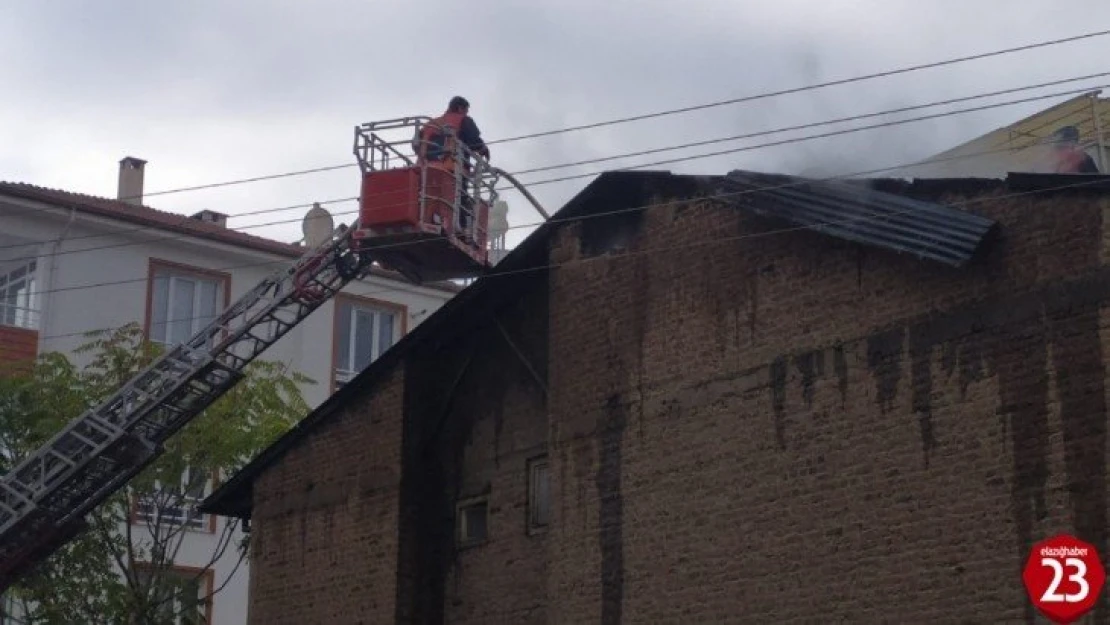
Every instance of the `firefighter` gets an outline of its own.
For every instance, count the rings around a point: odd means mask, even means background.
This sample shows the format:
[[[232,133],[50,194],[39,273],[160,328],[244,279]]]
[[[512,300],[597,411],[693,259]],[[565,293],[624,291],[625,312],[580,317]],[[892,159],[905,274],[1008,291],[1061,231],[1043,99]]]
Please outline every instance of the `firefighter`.
[[[461,238],[470,243],[474,243],[469,234],[470,217],[473,210],[473,201],[469,191],[469,177],[471,173],[471,165],[468,152],[464,152],[463,163],[456,162],[456,151],[455,140],[460,141],[470,150],[488,160],[490,156],[489,150],[482,139],[478,126],[469,115],[469,103],[463,96],[455,96],[450,101],[444,114],[428,122],[423,126],[416,151],[418,161],[454,174],[456,167],[462,165],[461,206],[458,216]]]
[[[1078,129],[1074,126],[1065,126],[1056,131],[1053,135],[1053,153],[1055,160],[1055,172],[1068,174],[1085,173],[1099,173],[1099,170],[1092,157],[1079,147],[1079,136]]]

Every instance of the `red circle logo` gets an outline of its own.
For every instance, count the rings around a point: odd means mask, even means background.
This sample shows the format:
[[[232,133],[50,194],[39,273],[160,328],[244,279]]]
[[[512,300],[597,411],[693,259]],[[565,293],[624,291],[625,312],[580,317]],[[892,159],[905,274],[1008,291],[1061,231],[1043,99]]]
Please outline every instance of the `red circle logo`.
[[[1095,605],[1105,583],[1106,575],[1101,559],[1094,546],[1073,536],[1064,534],[1056,536],[1037,543],[1033,546],[1023,572],[1023,580],[1031,602],[1046,617],[1056,623],[1067,624],[1074,622],[1092,610]]]

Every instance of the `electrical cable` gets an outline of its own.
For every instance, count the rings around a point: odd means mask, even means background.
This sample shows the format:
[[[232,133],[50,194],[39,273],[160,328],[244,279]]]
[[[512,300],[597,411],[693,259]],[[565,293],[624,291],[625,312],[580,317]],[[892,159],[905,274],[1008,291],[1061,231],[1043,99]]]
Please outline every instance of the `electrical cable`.
[[[866,175],[886,171],[893,171],[935,162],[950,160],[957,160],[992,153],[1008,151],[1009,147],[998,150],[992,150],[942,159],[927,159],[899,165],[894,167],[885,167],[863,172],[855,172],[831,177],[824,180],[831,180],[861,175]],[[108,281],[96,283],[54,288],[36,292],[36,294],[46,294],[65,291],[78,290],[145,281],[146,277],[134,279],[118,281]],[[224,268],[211,269],[215,271],[225,271],[278,264],[288,264],[284,259],[237,265]],[[420,242],[402,242],[380,245],[375,248],[377,251],[426,243],[427,241]],[[690,160],[704,157],[706,155],[695,155],[678,159],[671,159],[679,161]],[[542,224],[523,224],[509,227],[511,229],[530,227]],[[57,254],[75,253],[89,250],[88,249],[64,251]],[[650,163],[627,168],[631,169],[657,164]],[[547,221],[559,223],[564,220],[555,218]],[[806,179],[807,182],[822,181],[822,179]],[[105,247],[115,247],[128,244],[113,244]],[[542,181],[538,183],[529,183],[531,187],[548,181]],[[746,146],[742,150],[759,146]],[[300,221],[300,218],[287,221]],[[351,211],[352,215],[358,211]],[[336,213],[341,215],[345,213]]]
[[[891,70],[859,76],[736,98],[716,102],[621,118],[608,121],[565,127],[548,131],[528,134],[487,142],[489,145],[540,137],[648,119],[769,98],[812,90],[841,85],[949,65],[1023,51],[1110,34],[1110,30],[1092,32],[1081,35],[1015,47]]]
[[[1084,76],[1053,81],[1022,87],[1018,87],[991,92],[887,110],[838,118],[834,119],[791,126],[682,144],[622,154],[522,170],[515,172],[517,176],[538,172],[631,157],[702,146],[775,134],[797,130],[803,130],[833,124],[885,116],[899,113],[968,101],[1056,85],[1099,77],[1110,76],[1110,72],[1102,72]],[[1087,92],[1088,88],[1064,93]],[[954,115],[965,111],[954,111]],[[912,119],[917,121],[928,117]],[[1046,97],[1056,97],[1055,93]],[[866,126],[858,130],[870,128]],[[1024,102],[1019,100],[1013,103]]]
[[[488,141],[488,145],[511,142],[619,124],[671,115],[792,94],[923,70],[1068,43],[1108,35],[1110,30],[1102,30],[1069,37],[1061,38],[954,58],[841,79],[702,104],[574,126],[570,126]],[[213,183],[143,193],[145,197],[208,189],[342,169],[356,166],[351,163],[339,164]],[[138,196],[117,198],[123,201],[142,198]]]
[[[525,183],[530,187],[588,177],[609,171],[631,170],[645,167],[675,163],[829,137],[978,111],[1090,91],[1090,87],[945,112],[804,136],[701,154],[639,164],[613,170],[603,170]],[[1090,76],[1085,76],[976,95],[871,113],[723,138],[718,138],[675,146],[671,146],[519,171],[516,175],[654,153],[745,138],[774,134],[782,132],[887,115],[898,112],[948,104],[1084,79]],[[93,247],[59,251],[56,255],[61,255],[136,245],[169,240],[182,240],[194,238],[197,234],[180,234],[124,243],[114,243]],[[121,229],[107,234],[78,235],[68,240],[106,236],[148,230],[164,231],[168,225]],[[256,228],[301,221],[301,218],[260,223],[229,230],[240,232],[249,228]],[[247,212],[240,215],[276,212],[313,205],[312,203]],[[359,200],[356,196],[316,202],[320,205]],[[0,249],[37,245],[43,242],[2,245]],[[25,256],[8,260],[30,260],[38,256]],[[399,193],[398,191],[382,192],[377,197]],[[511,185],[497,191],[515,190]],[[1092,76],[1110,75],[1109,71]],[[383,208],[402,205],[398,203]]]
[[[714,200],[821,182],[833,181],[885,170],[899,169],[908,166],[904,164],[894,167],[816,179],[802,179],[795,182],[717,194],[703,199]],[[993,201],[1086,186],[1103,182],[1102,178],[1031,191],[1025,191],[974,199],[945,205],[952,207],[963,207],[980,202]],[[724,242],[819,228],[828,225],[865,221],[868,216],[839,221],[835,220],[814,225],[789,227],[719,239]],[[480,279],[503,276],[545,269],[559,268],[572,263],[556,263],[518,270],[494,271],[483,274]],[[672,200],[590,215],[589,217],[599,217],[677,204],[688,200],[676,201]],[[55,290],[60,291],[148,281],[144,278],[118,281],[85,286],[63,287]],[[91,330],[43,336],[40,340],[81,336],[96,332],[111,331],[112,327],[96,330]],[[651,253],[698,246],[700,242],[666,249],[650,250],[626,254],[616,257],[597,257],[602,258],[621,258],[642,253]],[[359,297],[398,292],[403,289],[393,287],[351,294]],[[871,215],[885,219],[914,211],[914,208],[903,211]],[[545,223],[556,223],[581,220],[580,216],[575,218],[553,219]],[[166,323],[195,319],[190,317],[167,321]],[[271,261],[267,264],[285,265],[285,263]],[[591,259],[574,262],[585,262]]]
[[[1109,71],[1053,81],[910,106],[761,131],[728,137],[716,138],[695,142],[566,163],[549,165],[513,172],[516,176],[637,156],[689,148],[798,130],[882,116],[1018,92],[1110,75]],[[168,225],[154,225],[121,229],[107,233],[87,234],[68,237],[70,241],[151,230],[164,230]],[[228,218],[233,218],[312,207],[312,203],[294,205],[243,212]],[[336,169],[340,166],[333,166],[273,175],[279,178],[291,174],[312,173]],[[357,200],[358,196],[316,202],[322,205]],[[9,248],[39,245],[44,241],[39,242],[0,245],[0,250]],[[265,176],[232,181],[236,183],[254,182],[271,178]],[[210,188],[211,185],[201,185],[173,190],[184,191]],[[254,225],[227,229],[237,231],[273,224],[258,224]],[[190,217],[181,216],[180,225],[193,222]],[[217,186],[231,183],[214,183]],[[355,165],[347,164],[342,167]],[[182,239],[193,235],[186,235]]]
[[[860,131],[893,126],[914,122],[985,110],[1056,97],[1062,95],[1087,92],[1087,89],[1082,89],[997,103],[900,120],[885,122],[852,128],[758,144],[688,156],[650,162],[608,171],[621,171],[682,162],[758,149],[847,134]],[[529,186],[534,186],[588,177],[597,173],[587,173],[548,179],[538,182],[525,182]]]

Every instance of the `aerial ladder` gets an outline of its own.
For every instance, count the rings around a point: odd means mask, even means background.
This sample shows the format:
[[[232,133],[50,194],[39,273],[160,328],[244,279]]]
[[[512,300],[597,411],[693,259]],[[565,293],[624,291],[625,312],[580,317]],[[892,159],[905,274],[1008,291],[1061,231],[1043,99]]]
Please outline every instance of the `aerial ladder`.
[[[324,210],[323,231],[309,238],[306,218],[306,252],[288,267],[262,280],[187,341],[170,348],[100,404],[87,410],[0,478],[0,593],[86,528],[85,516],[124,486],[163,452],[166,441],[241,380],[247,365],[373,265],[393,269],[415,283],[478,277],[489,269],[489,209],[498,198],[497,182],[507,179],[547,219],[542,206],[519,182],[458,142],[450,142],[451,165],[429,163],[416,156],[428,117],[408,117],[356,126],[354,150],[362,176],[359,215],[352,225],[334,227]],[[386,133],[412,130],[412,136],[390,141]]]

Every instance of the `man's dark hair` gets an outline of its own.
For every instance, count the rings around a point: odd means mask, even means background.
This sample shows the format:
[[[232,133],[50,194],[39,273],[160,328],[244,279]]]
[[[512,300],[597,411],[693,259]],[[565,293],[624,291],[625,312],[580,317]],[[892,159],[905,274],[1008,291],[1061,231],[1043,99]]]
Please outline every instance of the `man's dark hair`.
[[[1079,139],[1079,130],[1074,126],[1065,126],[1058,129],[1052,136],[1054,142],[1060,143],[1073,144],[1078,143]]]
[[[469,108],[469,103],[464,97],[460,96],[454,96],[450,101],[448,106],[448,110],[453,111],[458,111],[464,108]]]

